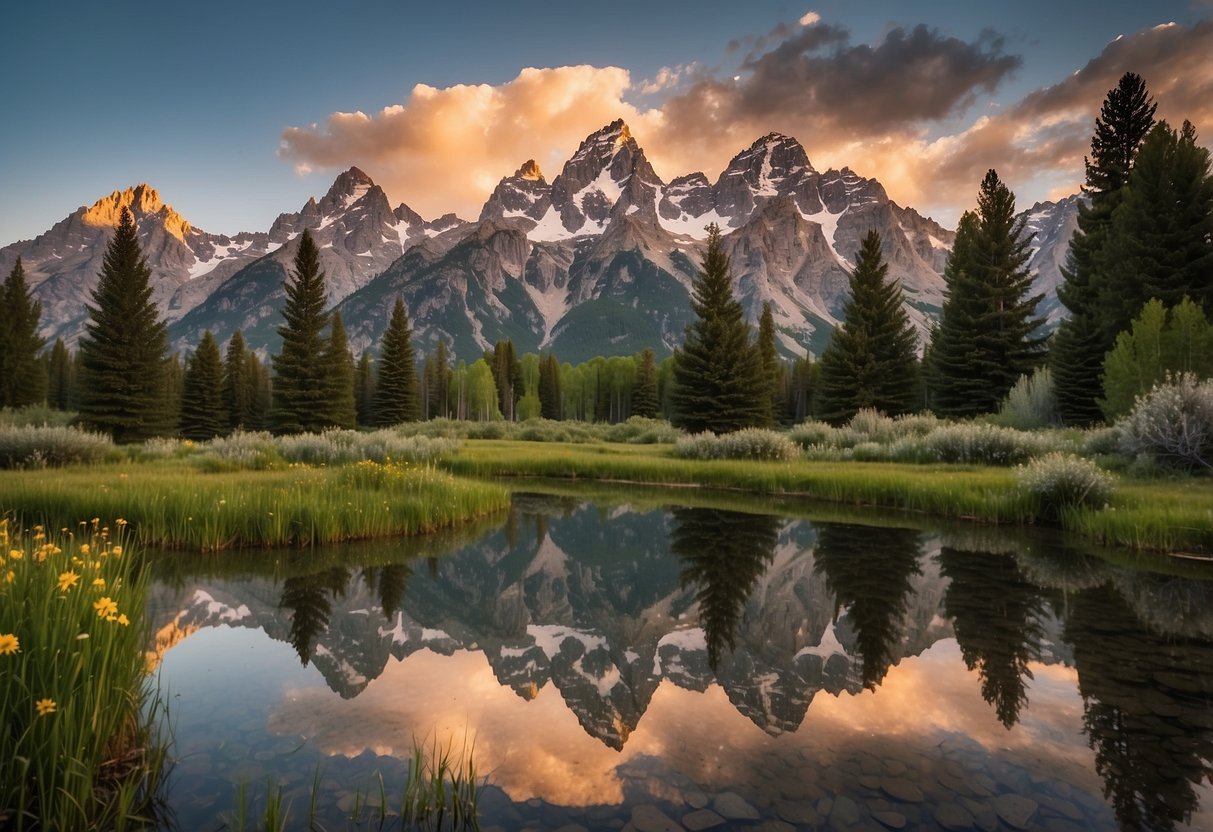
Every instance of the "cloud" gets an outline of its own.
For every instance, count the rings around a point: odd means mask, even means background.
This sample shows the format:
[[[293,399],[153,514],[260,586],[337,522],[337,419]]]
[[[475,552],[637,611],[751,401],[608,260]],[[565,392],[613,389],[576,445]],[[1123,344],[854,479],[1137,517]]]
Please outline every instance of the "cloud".
[[[811,26],[817,23],[821,20],[820,16],[817,12],[809,10],[798,21],[801,26],[806,27]]]

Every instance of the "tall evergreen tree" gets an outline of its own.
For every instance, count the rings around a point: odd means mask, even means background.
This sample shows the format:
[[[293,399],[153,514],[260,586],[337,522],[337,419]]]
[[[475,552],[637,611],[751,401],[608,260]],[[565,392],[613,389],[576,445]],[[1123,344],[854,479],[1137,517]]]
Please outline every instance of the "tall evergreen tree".
[[[352,430],[357,424],[355,392],[354,364],[342,318],[339,312],[332,312],[330,336],[326,343],[323,358],[325,366],[326,403],[329,425]]]
[[[22,261],[20,256],[0,289],[0,406],[16,408],[45,402],[47,394],[47,378],[46,367],[39,356],[45,341],[37,332],[41,317],[41,304],[34,299],[26,283]]]
[[[272,360],[274,370],[272,415],[275,431],[279,433],[317,432],[331,424],[330,411],[326,400],[329,393],[325,378],[327,370],[324,359],[327,342],[324,332],[329,323],[324,274],[320,269],[319,252],[309,231],[304,230],[294,262],[293,278],[286,282],[286,301],[283,311],[285,324],[277,329],[282,341],[282,350]]]
[[[515,417],[515,404],[522,394],[521,364],[517,357],[511,340],[497,341],[491,352],[486,353],[485,358],[491,367],[498,395],[498,406],[501,413],[507,421],[513,421]]]
[[[1196,143],[1196,131],[1188,121],[1178,133],[1161,121],[1150,132],[1141,146],[1121,202],[1114,214],[1105,256],[1105,277],[1099,296],[1104,338],[1110,344],[1125,330],[1150,298],[1158,299],[1171,308],[1188,296],[1213,315],[1213,176],[1210,172],[1210,152]]]
[[[269,370],[260,360],[256,354],[250,351],[247,357],[247,375],[251,392],[249,404],[248,423],[244,426],[250,430],[267,430],[270,425],[270,414],[272,407],[272,382]]]
[[[889,415],[898,415],[911,411],[916,403],[918,371],[916,352],[916,334],[905,309],[901,286],[897,281],[887,279],[888,266],[883,259],[880,234],[871,229],[862,242],[850,280],[851,297],[845,306],[843,325],[835,330],[821,360],[821,374],[818,398],[820,417],[837,424],[848,421],[860,408],[874,408]]]
[[[227,432],[230,420],[223,398],[223,367],[218,346],[211,333],[208,329],[187,364],[183,380],[178,431],[183,438],[204,441]]]
[[[730,261],[724,252],[719,227],[709,225],[707,247],[700,273],[693,284],[692,305],[698,319],[687,327],[684,345],[676,354],[674,373],[676,385],[673,395],[674,423],[690,432],[727,432],[761,424],[764,419],[763,397],[767,391],[763,382],[761,358],[749,339],[749,327],[744,319],[742,307],[733,294]]]
[[[1069,424],[1085,425],[1099,421],[1100,375],[1104,356],[1113,344],[1101,319],[1103,315],[1099,297],[1105,282],[1101,268],[1107,261],[1104,250],[1110,238],[1112,216],[1120,202],[1141,144],[1153,125],[1156,106],[1150,99],[1144,81],[1136,74],[1126,72],[1115,89],[1109,91],[1095,123],[1090,156],[1086,161],[1086,180],[1083,190],[1089,201],[1079,204],[1077,223],[1062,270],[1063,281],[1058,290],[1058,298],[1070,313],[1060,324],[1050,344],[1050,362],[1060,415]]]
[[[434,394],[435,408],[431,415],[434,418],[447,418],[450,414],[449,400],[452,374],[451,359],[445,340],[439,338],[434,355],[435,372],[434,379]]]
[[[47,402],[50,407],[61,410],[66,410],[70,408],[74,399],[73,387],[74,389],[75,364],[72,356],[61,338],[57,338],[52,348],[48,362],[49,389]]]
[[[539,376],[538,393],[540,401],[540,414],[542,418],[555,420],[562,419],[562,389],[561,366],[553,353],[547,353],[541,357],[539,367]]]
[[[1025,233],[1026,216],[1016,220],[1014,195],[991,169],[980,184],[977,213],[963,215],[945,273],[947,288],[942,318],[931,347],[931,406],[942,415],[964,417],[993,412],[1020,376],[1030,374],[1045,358],[1043,336],[1039,334],[1042,322],[1034,313],[1041,296],[1030,296],[1031,275],[1026,267],[1032,235]]]
[[[372,359],[369,350],[363,350],[355,371],[355,403],[357,422],[360,426],[368,426],[373,424],[374,378]]]
[[[635,387],[631,403],[631,415],[649,418],[656,418],[659,409],[658,388],[658,372],[653,349],[646,348],[641,352],[636,377]]]
[[[249,374],[246,346],[241,331],[237,329],[229,341],[224,359],[223,374],[223,401],[226,414],[228,430],[249,429],[251,403],[253,389]]]
[[[118,226],[107,247],[99,281],[86,308],[90,317],[79,345],[81,366],[79,411],[82,423],[109,434],[118,442],[139,442],[153,436],[168,434],[175,425],[176,414],[166,379],[168,360],[166,327],[151,299],[150,272],[140,247],[136,226],[129,209],[123,207]]]
[[[766,391],[766,397],[770,410],[769,425],[781,424],[785,418],[783,387],[783,368],[779,359],[774,322],[770,302],[765,302],[759,324],[757,346],[761,360],[763,381]]]
[[[397,296],[390,318],[389,323],[381,341],[373,413],[374,425],[387,426],[418,419],[420,410],[419,388],[408,316],[402,300]]]

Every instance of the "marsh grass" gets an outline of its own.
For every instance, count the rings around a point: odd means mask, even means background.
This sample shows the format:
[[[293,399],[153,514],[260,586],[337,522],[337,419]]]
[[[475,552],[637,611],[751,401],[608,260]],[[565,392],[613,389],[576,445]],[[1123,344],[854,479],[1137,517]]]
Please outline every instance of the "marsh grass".
[[[486,441],[466,444],[446,465],[458,473],[481,476],[555,478],[658,485],[702,486],[794,498],[820,500],[852,506],[874,506],[941,517],[993,523],[1034,524],[1049,513],[1036,495],[1019,487],[1014,469],[998,466],[922,464],[806,460],[786,462],[684,460],[675,458],[669,448],[604,445],[588,446],[548,445],[541,456],[521,443]],[[1107,507],[1075,507],[1060,511],[1061,526],[1097,543],[1167,551],[1213,552],[1213,479],[1153,480],[1123,478]]]
[[[7,520],[0,520],[0,689],[0,713],[5,714],[0,739],[0,827],[15,830],[87,830],[141,825],[154,805],[165,749],[153,730],[161,712],[144,650],[147,573],[125,548],[121,522],[112,534],[97,521],[49,534],[39,525],[24,531]]]
[[[335,468],[299,466],[276,470],[202,473],[187,460],[173,459],[93,468],[71,468],[54,471],[0,472],[0,490],[5,508],[28,522],[56,527],[75,517],[124,517],[144,545],[205,551],[244,547],[294,546],[427,533],[508,507],[508,493],[497,484],[461,480],[426,464],[364,462]]]

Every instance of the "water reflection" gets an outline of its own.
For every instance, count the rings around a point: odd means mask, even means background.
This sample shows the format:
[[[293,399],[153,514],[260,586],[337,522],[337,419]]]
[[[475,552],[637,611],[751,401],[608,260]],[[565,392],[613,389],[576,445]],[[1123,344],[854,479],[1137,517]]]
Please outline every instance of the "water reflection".
[[[1021,708],[1028,704],[1028,682],[1033,677],[1028,663],[1041,660],[1041,643],[1044,635],[1045,605],[1039,589],[1028,582],[1016,558],[1009,554],[963,551],[944,546],[938,555],[941,571],[950,583],[944,601],[944,612],[952,621],[953,629],[967,667],[980,675],[982,697],[994,707],[998,719],[1008,730],[1018,722]]]
[[[833,620],[837,625],[840,611],[845,609],[844,623],[854,630],[856,646],[862,659],[861,679],[864,687],[874,690],[884,678],[890,666],[901,658],[899,650],[903,639],[905,620],[913,590],[912,578],[923,575],[919,563],[923,551],[919,532],[905,529],[864,527],[846,524],[817,523],[818,536],[815,552],[815,569],[826,576],[827,586],[834,595]]]
[[[1210,821],[1204,799],[1213,759],[1213,583],[1123,566],[986,530],[961,534],[798,520],[722,509],[633,510],[625,504],[591,505],[576,499],[518,496],[509,522],[439,547],[408,544],[291,554],[267,565],[264,555],[203,561],[203,572],[191,575],[178,557],[170,580],[156,583],[150,603],[166,649],[206,629],[243,628],[280,643],[328,686],[276,690],[261,716],[223,716],[221,721],[256,726],[228,745],[248,754],[261,734],[294,749],[303,735],[323,754],[399,756],[435,725],[478,732],[478,748],[511,800],[584,805],[638,801],[631,777],[645,781],[644,794],[668,807],[695,790],[737,790],[775,819],[777,801],[794,803],[787,817],[810,817],[821,798],[848,796],[864,821],[885,801],[915,826],[930,826],[934,807],[956,804],[952,817],[988,820],[994,797],[1029,797],[1043,827],[1110,828],[1112,813],[1123,828],[1164,829]],[[915,795],[902,778],[924,794],[919,801],[901,801],[887,791]]]
[[[1084,707],[1083,726],[1095,755],[1095,764],[1122,829],[1169,830],[1189,821],[1199,802],[1195,787],[1213,776],[1213,697],[1209,681],[1213,679],[1213,644],[1181,635],[1161,634],[1144,626],[1123,597],[1106,585],[1080,592],[1071,603],[1064,636],[1072,642]]]
[[[700,622],[704,630],[709,667],[714,671],[718,669],[722,650],[734,648],[743,609],[757,582],[773,559],[779,524],[779,517],[712,509],[677,508],[672,510],[673,528],[670,539],[670,550],[684,561],[679,581],[684,589],[694,587]]]

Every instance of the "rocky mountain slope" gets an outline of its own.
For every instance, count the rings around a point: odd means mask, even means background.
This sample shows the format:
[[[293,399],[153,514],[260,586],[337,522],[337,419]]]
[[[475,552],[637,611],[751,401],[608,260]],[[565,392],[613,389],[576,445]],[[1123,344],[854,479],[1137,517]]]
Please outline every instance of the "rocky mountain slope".
[[[665,356],[680,343],[691,316],[689,294],[711,223],[721,228],[741,299],[752,321],[770,302],[784,354],[820,353],[847,300],[850,261],[869,228],[880,232],[890,272],[904,287],[912,318],[924,334],[943,301],[942,272],[954,233],[889,199],[881,184],[847,169],[818,172],[797,140],[772,132],[737,154],[713,184],[701,171],[662,181],[625,123],[617,121],[590,135],[550,182],[532,159],[498,182],[474,223],[450,215],[427,221],[403,203],[393,208],[383,190],[355,167],[342,173],[323,197],[275,220],[268,230],[226,237],[197,230],[145,185],[114,193],[72,214],[41,236],[0,248],[0,269],[6,272],[19,255],[44,309],[43,334],[74,342],[82,330],[90,290],[95,286],[105,244],[123,205],[133,210],[153,275],[154,297],[168,319],[174,348],[189,350],[209,328],[222,343],[238,328],[262,352],[277,350],[283,290],[302,230],[309,229],[319,244],[331,302],[342,312],[355,351],[376,345],[396,296],[405,299],[420,349],[427,351],[444,338],[458,357],[471,359],[500,338],[511,338],[519,351],[554,350],[562,360],[576,362],[592,356],[631,353],[649,345]],[[1045,311],[1055,320],[1057,269],[1074,226],[1076,198],[1036,205],[1027,214],[1037,238],[1038,285],[1050,293]]]

